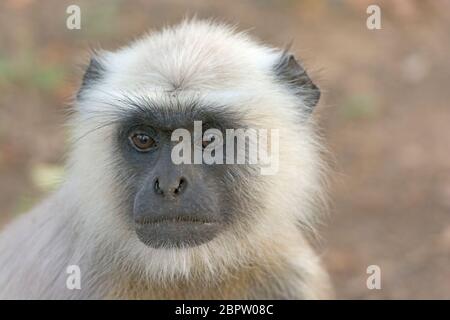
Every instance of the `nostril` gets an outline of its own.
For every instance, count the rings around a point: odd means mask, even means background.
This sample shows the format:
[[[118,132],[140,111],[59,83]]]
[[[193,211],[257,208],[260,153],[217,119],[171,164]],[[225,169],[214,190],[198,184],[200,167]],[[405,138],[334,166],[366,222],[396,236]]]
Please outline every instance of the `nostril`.
[[[178,187],[174,190],[174,194],[176,194],[176,195],[181,193],[185,188],[187,183],[185,179],[185,177],[184,179],[183,177],[179,179]]]
[[[157,179],[159,178],[155,179],[154,184],[154,190],[156,194],[163,194],[163,192],[161,188],[160,187],[159,179]]]

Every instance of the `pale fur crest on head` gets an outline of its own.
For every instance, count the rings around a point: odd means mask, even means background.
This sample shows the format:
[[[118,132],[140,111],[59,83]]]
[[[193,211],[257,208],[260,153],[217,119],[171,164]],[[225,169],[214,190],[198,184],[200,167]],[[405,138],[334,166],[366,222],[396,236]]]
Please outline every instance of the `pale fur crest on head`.
[[[244,33],[237,32],[231,27],[209,21],[190,20],[159,32],[150,34],[115,52],[98,52],[95,58],[103,74],[80,93],[71,122],[74,147],[69,158],[69,178],[66,190],[79,194],[78,204],[83,221],[88,221],[83,228],[85,242],[94,243],[97,251],[104,252],[102,263],[115,270],[125,267],[134,274],[153,281],[180,278],[189,279],[226,276],[227,272],[269,255],[282,257],[289,254],[289,242],[295,241],[300,228],[314,230],[314,222],[318,217],[315,209],[323,203],[323,171],[325,167],[321,158],[321,146],[315,133],[313,120],[305,111],[305,102],[277,80],[273,68],[284,51],[262,45]],[[152,249],[140,242],[134,232],[124,219],[127,213],[121,212],[120,190],[111,171],[116,111],[126,112],[131,106],[126,103],[126,97],[143,97],[152,101],[165,101],[167,105],[183,105],[183,101],[199,100],[212,105],[224,105],[241,113],[252,128],[280,129],[280,165],[278,174],[264,178],[264,183],[255,184],[250,181],[235,188],[241,188],[242,199],[254,196],[265,200],[264,207],[245,208],[251,215],[251,223],[241,223],[223,232],[215,239],[201,246],[185,249]]]

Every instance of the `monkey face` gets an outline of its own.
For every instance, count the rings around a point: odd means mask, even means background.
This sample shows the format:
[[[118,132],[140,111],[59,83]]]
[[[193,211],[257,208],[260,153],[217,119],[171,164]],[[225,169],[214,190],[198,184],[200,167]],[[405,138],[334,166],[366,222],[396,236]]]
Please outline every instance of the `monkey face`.
[[[259,239],[270,237],[271,229],[267,221],[287,224],[292,217],[303,216],[303,212],[295,209],[300,201],[304,207],[315,201],[317,192],[305,189],[317,180],[313,169],[317,164],[316,148],[308,119],[320,96],[320,91],[309,78],[305,70],[288,52],[259,45],[243,34],[235,35],[229,30],[222,28],[212,29],[201,23],[193,27],[184,27],[146,38],[116,52],[100,52],[93,56],[87,69],[77,96],[77,112],[73,120],[76,135],[84,138],[77,142],[72,163],[86,177],[83,181],[95,206],[107,207],[97,219],[100,227],[107,221],[111,226],[119,226],[120,234],[101,233],[116,244],[139,248],[144,260],[150,250],[139,242],[153,248],[203,247],[188,253],[221,255],[217,248],[235,245],[239,256],[243,252],[235,240],[248,241],[248,246],[260,243]],[[241,164],[208,164],[204,163],[178,164],[173,161],[172,154],[178,141],[171,140],[173,132],[182,127],[195,135],[195,121],[202,121],[204,131],[209,127],[225,133],[228,129],[247,129],[280,130],[280,169],[275,177],[262,176],[259,165]],[[168,250],[153,250],[162,255],[174,251]],[[193,141],[192,150],[203,148]],[[86,174],[86,167],[93,168]]]
[[[242,176],[246,171],[245,166],[239,165],[216,164],[194,163],[194,153],[203,151],[210,141],[203,141],[203,133],[207,127],[215,126],[219,132],[224,131],[223,125],[236,126],[232,114],[206,112],[199,103],[186,108],[174,110],[161,105],[159,107],[143,106],[125,116],[118,131],[117,144],[120,157],[118,168],[122,173],[120,181],[129,181],[128,193],[129,219],[140,241],[153,248],[187,247],[197,246],[212,240],[232,223],[237,210],[232,204],[237,202],[233,198],[237,196],[232,184],[227,180],[227,176]],[[189,149],[182,151],[192,154],[190,163],[175,163],[173,150],[180,141],[173,141],[173,131],[180,128],[187,132]],[[200,126],[200,141],[196,141],[193,125],[198,120],[205,125]],[[221,148],[226,149],[225,143]],[[234,184],[239,182],[234,179]]]

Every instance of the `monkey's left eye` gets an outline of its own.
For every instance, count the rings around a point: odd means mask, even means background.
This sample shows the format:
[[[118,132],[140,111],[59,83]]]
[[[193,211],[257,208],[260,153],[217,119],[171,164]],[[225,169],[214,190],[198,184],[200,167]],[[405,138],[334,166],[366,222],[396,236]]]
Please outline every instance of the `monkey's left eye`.
[[[132,144],[138,151],[143,152],[149,151],[152,147],[154,147],[156,143],[155,140],[145,133],[133,133],[129,138]]]
[[[202,147],[203,149],[207,147],[210,143],[214,142],[215,138],[215,136],[211,136],[213,135],[205,137],[202,141]]]

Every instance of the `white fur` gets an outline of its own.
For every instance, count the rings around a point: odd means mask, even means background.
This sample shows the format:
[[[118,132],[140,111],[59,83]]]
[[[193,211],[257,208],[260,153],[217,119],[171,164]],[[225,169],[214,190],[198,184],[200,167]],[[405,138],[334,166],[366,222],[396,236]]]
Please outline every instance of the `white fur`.
[[[176,27],[150,34],[126,47],[112,53],[103,51],[99,57],[107,69],[104,80],[86,91],[71,122],[74,145],[68,161],[68,175],[62,188],[42,205],[10,225],[0,234],[0,297],[15,298],[83,298],[128,297],[122,288],[131,276],[139,281],[143,287],[162,286],[182,280],[192,282],[193,289],[198,283],[209,284],[219,283],[230,275],[255,264],[272,271],[281,284],[268,289],[267,297],[290,297],[317,298],[327,295],[327,280],[318,260],[304,237],[305,228],[312,230],[323,200],[323,163],[320,156],[321,149],[314,131],[314,122],[302,112],[302,101],[277,82],[271,69],[282,51],[263,46],[244,34],[223,25],[202,21],[186,21]],[[251,218],[222,233],[214,240],[194,248],[180,249],[151,249],[140,242],[120,211],[120,191],[115,185],[110,168],[115,124],[100,127],[107,122],[113,107],[128,111],[129,105],[118,102],[123,93],[146,97],[155,101],[187,101],[195,98],[213,105],[226,104],[228,108],[245,111],[245,120],[255,128],[280,129],[280,165],[278,174],[264,178],[264,183],[237,185],[244,199],[255,194],[267,200],[265,210],[247,208]],[[82,291],[71,291],[65,288],[65,268],[71,264],[80,265],[82,273]],[[162,297],[150,290],[136,289],[135,297]],[[234,298],[258,297],[250,291]],[[211,293],[210,297],[231,297],[227,294]]]

